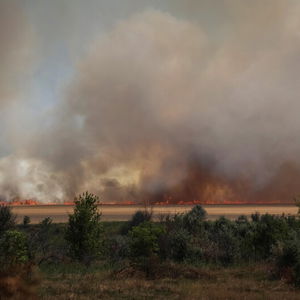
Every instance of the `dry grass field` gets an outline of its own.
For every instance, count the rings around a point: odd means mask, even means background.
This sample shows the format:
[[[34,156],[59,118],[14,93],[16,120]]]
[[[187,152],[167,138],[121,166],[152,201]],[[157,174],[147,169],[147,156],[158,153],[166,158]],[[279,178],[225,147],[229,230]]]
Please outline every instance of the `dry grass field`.
[[[86,299],[187,299],[210,299],[231,300],[254,299],[287,300],[300,299],[300,292],[283,281],[271,280],[268,274],[268,266],[255,265],[254,266],[213,269],[207,269],[192,274],[187,271],[187,275],[182,268],[182,275],[176,278],[167,277],[150,280],[146,279],[142,274],[134,274],[128,275],[128,272],[120,275],[110,271],[100,271],[76,274],[56,273],[45,275],[41,283],[40,292],[40,298],[45,300]]]
[[[222,216],[231,219],[236,219],[238,216],[243,215],[249,216],[257,212],[261,214],[268,213],[274,215],[279,215],[283,214],[290,215],[296,215],[298,210],[295,205],[287,205],[281,204],[283,205],[203,205],[203,208],[208,212],[208,219],[214,220]],[[13,212],[17,215],[18,222],[21,223],[24,216],[29,216],[31,219],[31,223],[34,224],[41,222],[44,218],[49,217],[56,223],[66,223],[68,220],[68,215],[73,213],[74,206],[70,205],[39,205],[35,206],[16,206],[12,207]],[[102,221],[128,221],[137,210],[143,210],[145,206],[129,205],[102,205],[98,207],[102,214]],[[171,215],[178,213],[185,213],[191,209],[194,205],[158,205],[152,207],[153,217],[155,220],[159,220],[161,216],[170,214]]]

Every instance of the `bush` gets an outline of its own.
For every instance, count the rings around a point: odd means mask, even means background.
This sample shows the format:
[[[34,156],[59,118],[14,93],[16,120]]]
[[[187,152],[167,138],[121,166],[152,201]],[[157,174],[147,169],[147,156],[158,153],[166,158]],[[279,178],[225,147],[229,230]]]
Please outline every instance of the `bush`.
[[[189,246],[190,237],[188,232],[184,229],[169,232],[167,236],[166,237],[167,243],[167,247],[166,251],[167,253],[167,257],[171,258],[172,260],[179,261],[183,261],[188,256]]]
[[[135,227],[129,232],[130,242],[130,253],[132,258],[145,257],[149,257],[158,254],[160,249],[159,246],[159,239],[161,235],[165,232],[164,228],[162,225],[149,222],[145,222]]]
[[[215,221],[209,233],[209,238],[212,243],[213,255],[211,258],[216,262],[226,265],[232,264],[238,261],[240,257],[240,241],[236,233],[237,228],[235,223],[223,217],[222,217]]]
[[[25,233],[14,230],[8,230],[3,233],[0,239],[0,299],[37,299],[37,288],[38,278],[35,271],[35,267],[29,259],[29,254],[26,237]]]
[[[206,211],[203,209],[201,205],[195,205],[189,212],[181,214],[176,214],[172,216],[168,215],[167,215],[163,221],[167,227],[168,231],[183,229],[187,231],[191,234],[195,235],[203,232],[204,229],[203,224],[205,219],[207,215]]]
[[[28,227],[29,223],[30,225],[31,220],[29,216],[24,216],[23,221],[23,227]]]
[[[17,231],[13,230],[7,230],[2,236],[0,240],[0,259],[1,265],[3,269],[13,267],[22,264],[26,263],[29,259],[29,257],[26,237],[24,233]]]
[[[136,211],[129,222],[122,227],[121,232],[123,234],[127,234],[132,228],[137,226],[146,221],[150,222],[152,218],[152,212],[147,210],[141,211],[143,210],[138,210],[140,211]]]
[[[197,205],[193,207],[191,211],[184,215],[183,220],[183,225],[185,229],[189,232],[194,234],[199,233],[201,232],[203,223],[207,215],[206,211],[203,209],[201,205]]]
[[[266,214],[261,216],[258,220],[253,222],[253,231],[252,238],[251,242],[254,248],[254,255],[256,260],[265,259],[271,256],[272,252],[272,248],[277,244],[277,242],[283,241],[287,239],[290,231],[288,224],[285,217],[280,217]]]
[[[102,235],[102,226],[100,222],[101,214],[97,212],[98,197],[87,192],[79,196],[79,199],[75,199],[75,205],[74,214],[69,216],[69,220],[65,238],[69,245],[69,252],[71,257],[80,261],[84,261],[88,263],[94,258],[100,255],[101,251],[102,241],[101,237]]]
[[[280,279],[284,279],[289,282],[294,284],[298,287],[300,287],[300,240],[294,232],[294,234],[291,239],[283,243],[279,243],[275,248],[274,246],[273,252],[275,263],[274,275]]]
[[[0,235],[7,230],[14,228],[15,224],[16,217],[12,212],[11,207],[4,205],[0,205]]]

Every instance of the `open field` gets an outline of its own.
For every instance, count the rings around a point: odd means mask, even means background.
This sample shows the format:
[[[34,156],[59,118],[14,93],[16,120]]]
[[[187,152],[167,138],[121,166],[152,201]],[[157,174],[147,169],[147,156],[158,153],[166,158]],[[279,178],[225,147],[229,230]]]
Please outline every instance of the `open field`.
[[[293,205],[203,205],[203,208],[207,211],[209,219],[216,219],[221,216],[224,216],[230,219],[234,219],[241,215],[249,216],[257,211],[261,214],[267,213],[276,215],[287,214],[295,215],[299,209]],[[13,207],[13,212],[18,215],[18,222],[22,221],[23,217],[26,215],[30,217],[32,223],[38,223],[46,217],[52,217],[53,222],[62,223],[68,221],[68,214],[72,213],[74,207],[70,205],[38,205],[36,206],[17,206]],[[135,211],[145,208],[142,206],[130,205],[101,205],[98,210],[102,212],[102,221],[128,221]],[[192,207],[191,205],[171,205],[161,206],[153,206],[154,219],[158,220],[161,215],[180,213],[189,211]]]

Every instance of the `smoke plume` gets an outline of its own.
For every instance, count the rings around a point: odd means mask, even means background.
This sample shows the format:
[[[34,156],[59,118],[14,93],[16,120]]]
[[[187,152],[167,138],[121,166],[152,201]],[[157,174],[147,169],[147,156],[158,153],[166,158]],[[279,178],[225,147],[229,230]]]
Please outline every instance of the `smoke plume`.
[[[30,58],[30,43],[32,39],[32,33],[29,26],[26,21],[22,7],[19,2],[12,0],[1,0],[0,5],[0,63],[1,67],[0,72],[0,108],[12,101],[16,98],[16,94],[23,88],[22,82],[23,76],[27,75],[27,65]]]
[[[60,102],[44,116],[48,121],[47,125],[41,124],[22,145],[23,175],[7,174],[0,186],[7,199],[15,195],[23,197],[34,197],[47,201],[71,199],[77,193],[86,190],[100,194],[103,201],[140,201],[144,200],[177,202],[184,201],[218,202],[235,201],[263,201],[288,202],[299,192],[300,168],[299,114],[300,70],[300,24],[297,16],[300,11],[299,5],[292,1],[239,1],[229,0],[220,5],[224,11],[220,31],[223,36],[217,36],[218,29],[204,26],[196,15],[198,1],[190,1],[184,7],[176,0],[172,7],[174,14],[148,9],[119,22],[107,33],[89,45],[86,55],[79,61],[73,78],[66,88]],[[212,9],[218,4],[213,2],[199,1]],[[16,169],[20,168],[20,158],[13,156],[6,160],[18,160]],[[176,13],[180,10],[186,11],[181,19]],[[3,161],[0,168],[5,173],[7,166]]]

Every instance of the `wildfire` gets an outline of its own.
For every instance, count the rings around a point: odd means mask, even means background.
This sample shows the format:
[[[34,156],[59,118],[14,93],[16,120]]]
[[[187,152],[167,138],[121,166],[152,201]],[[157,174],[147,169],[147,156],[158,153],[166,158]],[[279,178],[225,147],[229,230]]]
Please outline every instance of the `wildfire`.
[[[13,200],[8,202],[4,201],[0,201],[0,205],[4,205],[19,206],[26,206],[39,205],[40,203],[38,201],[30,199],[20,200],[22,199],[15,199]]]

